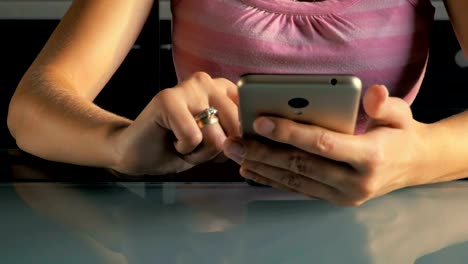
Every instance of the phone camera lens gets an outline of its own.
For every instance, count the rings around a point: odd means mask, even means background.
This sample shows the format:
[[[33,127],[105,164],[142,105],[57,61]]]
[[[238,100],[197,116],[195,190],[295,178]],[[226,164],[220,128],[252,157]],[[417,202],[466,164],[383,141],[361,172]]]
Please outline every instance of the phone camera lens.
[[[288,105],[293,108],[303,108],[309,105],[309,101],[307,99],[303,98],[293,98],[288,101]]]
[[[338,80],[334,78],[330,80],[330,84],[334,86],[338,83]]]

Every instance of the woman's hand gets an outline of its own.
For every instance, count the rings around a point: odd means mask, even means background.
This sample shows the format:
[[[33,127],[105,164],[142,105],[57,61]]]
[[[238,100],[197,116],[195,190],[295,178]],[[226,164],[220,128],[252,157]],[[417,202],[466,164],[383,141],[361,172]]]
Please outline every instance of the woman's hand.
[[[225,144],[225,154],[232,159],[241,164],[241,175],[249,179],[278,188],[284,188],[329,201],[335,204],[351,206],[359,205],[370,199],[404,187],[422,183],[416,180],[417,176],[424,175],[424,162],[429,159],[423,155],[428,152],[424,144],[427,137],[427,126],[414,120],[409,105],[401,99],[389,97],[386,87],[376,85],[369,88],[364,98],[364,109],[372,119],[366,133],[362,135],[350,135],[338,133],[316,126],[300,124],[286,119],[269,117],[259,117],[253,125],[258,134],[282,144],[264,144],[257,141],[237,138],[229,139]]]
[[[237,86],[230,81],[222,78],[212,79],[208,74],[199,72],[194,74],[185,81],[172,88],[166,89],[158,93],[131,125],[122,129],[115,136],[115,146],[120,158],[114,169],[127,174],[162,174],[186,170],[197,164],[210,160],[222,153],[223,144],[227,136],[234,137],[239,136],[239,127],[237,107]],[[194,116],[209,107],[217,108],[219,122],[199,128]]]

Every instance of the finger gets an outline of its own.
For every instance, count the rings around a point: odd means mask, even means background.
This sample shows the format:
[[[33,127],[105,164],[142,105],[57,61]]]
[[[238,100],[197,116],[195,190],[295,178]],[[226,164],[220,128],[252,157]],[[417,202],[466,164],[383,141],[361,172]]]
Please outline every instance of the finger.
[[[216,86],[220,86],[225,88],[226,94],[231,100],[233,102],[237,105],[239,104],[238,92],[238,88],[236,84],[233,83],[227,79],[223,78],[215,78],[214,81]]]
[[[212,159],[212,162],[217,163],[224,163],[229,160],[229,158],[225,156],[223,152],[222,152],[217,155],[217,156]]]
[[[234,103],[238,104],[238,99],[237,86],[232,82],[227,79],[223,78],[218,78],[212,79],[210,75],[205,72],[197,72],[192,74],[189,78],[180,84],[180,85],[196,87],[204,87],[203,91],[210,93],[214,91],[217,92],[223,91],[222,93],[228,96]],[[199,88],[195,90],[200,90]]]
[[[218,109],[218,115],[220,118],[220,122],[227,136],[240,136],[240,129],[238,111],[238,105],[237,86],[228,80],[223,78],[218,78],[213,80],[213,88],[214,92],[210,93],[209,102],[210,100],[211,105]]]
[[[367,129],[379,126],[388,126],[396,128],[402,128],[406,127],[411,123],[412,115],[409,105],[402,99],[393,97],[389,97],[388,91],[386,87],[382,85],[372,85],[367,91],[363,99],[363,105],[366,112],[372,120]]]
[[[190,111],[187,110],[183,115],[177,116],[172,116],[176,118],[170,120],[172,130],[176,138],[174,145],[175,148],[180,154],[185,155],[193,152],[202,143],[204,139],[204,135],[200,130]],[[195,133],[192,136],[187,133]]]
[[[212,106],[218,109],[218,113],[219,121],[226,135],[232,137],[240,136],[240,128],[238,114],[238,109],[237,105],[224,95],[217,95],[219,96],[214,96],[210,98],[210,102]]]
[[[185,155],[191,154],[187,158],[193,162],[213,155],[219,152],[219,147],[226,137],[223,130],[219,124],[215,124],[212,128],[207,129],[202,133],[199,128],[195,119],[194,115],[206,109],[209,105],[209,94],[213,91],[225,89],[234,89],[231,82],[230,87],[216,87],[215,83],[207,73],[195,73],[188,79],[173,88],[167,89],[159,93],[155,98],[158,116],[157,121],[161,126],[173,132],[175,137],[174,147],[180,154]],[[215,93],[224,96],[223,103],[217,103],[222,110],[226,125],[233,135],[235,133],[236,126],[230,123],[235,123],[236,116],[235,104],[223,93],[219,92]],[[229,81],[225,80],[218,80],[218,83],[229,86]],[[203,142],[206,147],[201,148],[197,147]],[[202,151],[195,151],[197,148]],[[180,100],[173,100],[176,98]]]
[[[173,99],[182,96],[178,90],[174,89],[167,89],[162,91],[154,98],[155,102],[154,106],[157,108],[156,113],[156,122],[162,127],[172,131],[175,137],[174,147],[180,154],[186,154],[191,152],[202,142],[203,136],[192,114],[183,100],[175,100]]]
[[[161,92],[160,99],[163,106],[163,121],[168,129],[172,130],[176,138],[175,147],[178,152],[183,155],[183,159],[192,164],[197,164],[208,160],[219,154],[221,151],[223,143],[226,138],[224,130],[225,128],[229,134],[237,135],[238,127],[236,120],[236,116],[237,108],[235,104],[227,95],[228,92],[221,92],[228,89],[230,94],[235,94],[235,85],[227,80],[221,79],[215,81],[206,73],[199,72],[193,74],[185,81],[181,83],[167,92]],[[210,97],[215,98],[214,103],[221,112],[220,117],[223,119],[222,124],[218,123],[209,125],[200,130],[194,117],[197,114],[210,106]]]
[[[236,86],[231,82],[226,79],[219,78],[209,81],[207,80],[201,83],[206,91],[202,96],[208,96],[209,105],[217,109],[218,111],[217,115],[219,123],[208,125],[202,128],[203,140],[199,147],[188,155],[184,156],[184,159],[192,164],[198,164],[205,161],[213,159],[222,154],[222,147],[227,136],[227,135],[236,136],[240,135],[239,126],[237,105],[228,97],[229,93],[232,96],[236,94]],[[194,112],[200,112],[200,109],[195,108]]]
[[[238,162],[243,165],[248,161],[260,163],[291,172],[311,179],[312,180],[325,184],[341,191],[345,192],[350,188],[356,185],[357,178],[355,170],[346,163],[338,162],[315,155],[293,147],[282,145],[266,145],[254,140],[244,140],[240,142],[229,138],[225,143],[225,151],[231,150],[235,144],[243,144],[245,151],[241,158],[237,157],[235,158],[242,161]],[[233,152],[228,152],[231,157]]]
[[[245,168],[241,167],[240,170],[240,175],[245,178],[253,181],[260,184],[270,186],[277,189],[298,193],[299,192],[295,190],[281,184],[273,181],[254,172],[250,171]]]
[[[244,145],[240,139],[238,138],[228,138],[224,143],[223,150],[225,155],[232,160],[240,165],[244,159],[246,150]]]
[[[367,157],[371,150],[371,146],[365,143],[362,137],[335,132],[324,128],[312,125],[298,123],[288,119],[273,117],[258,117],[254,123],[254,129],[259,134],[274,141],[294,146],[307,152],[338,161],[345,162],[351,164],[359,164],[363,157]]]
[[[286,170],[279,169],[277,168],[260,163],[248,161],[245,161],[242,166],[244,170],[253,172],[277,184],[284,186],[297,192],[299,192],[308,196],[314,197],[332,202],[339,200],[338,196],[341,195],[339,191],[327,185],[321,183]]]
[[[218,123],[209,125],[212,127],[201,130],[198,126],[195,116],[210,107],[208,92],[214,89],[211,77],[204,73],[195,73],[187,80],[181,83],[171,90],[175,91],[164,100],[167,110],[173,131],[177,139],[175,147],[178,152],[183,155],[184,160],[193,164],[198,164],[209,159],[218,153],[219,142],[224,142],[225,138],[224,132]],[[190,135],[184,134],[189,130],[198,137],[190,138]],[[189,139],[194,140],[191,142],[183,139]]]
[[[200,128],[203,136],[203,139],[201,143],[194,151],[189,154],[183,156],[184,160],[194,165],[202,163],[212,159],[219,155],[222,151],[223,146],[226,136],[222,128],[219,123],[204,125],[204,127]]]

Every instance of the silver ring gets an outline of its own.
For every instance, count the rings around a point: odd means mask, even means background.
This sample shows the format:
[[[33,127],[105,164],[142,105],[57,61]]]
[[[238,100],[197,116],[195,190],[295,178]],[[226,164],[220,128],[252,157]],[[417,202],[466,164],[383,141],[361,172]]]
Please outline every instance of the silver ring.
[[[196,121],[198,126],[201,128],[205,127],[203,126],[214,124],[218,122],[219,121],[216,115],[218,112],[218,110],[213,107],[209,107],[204,110],[196,115],[195,118]]]

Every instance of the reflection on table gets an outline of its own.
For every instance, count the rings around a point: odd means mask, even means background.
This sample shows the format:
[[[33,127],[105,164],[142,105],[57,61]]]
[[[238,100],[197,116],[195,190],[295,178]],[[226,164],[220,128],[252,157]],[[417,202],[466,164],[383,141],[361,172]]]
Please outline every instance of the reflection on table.
[[[48,183],[21,183],[0,185],[0,207],[2,211],[2,236],[0,252],[2,263],[360,263],[466,263],[468,244],[468,182],[453,182],[444,184],[405,189],[395,192],[356,208],[335,207],[319,200],[311,200],[300,195],[263,187],[254,187],[241,183],[177,183],[155,184],[146,183],[72,184]]]

